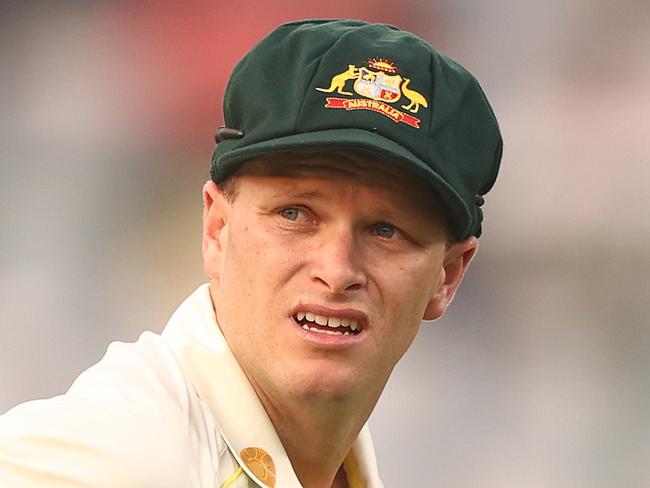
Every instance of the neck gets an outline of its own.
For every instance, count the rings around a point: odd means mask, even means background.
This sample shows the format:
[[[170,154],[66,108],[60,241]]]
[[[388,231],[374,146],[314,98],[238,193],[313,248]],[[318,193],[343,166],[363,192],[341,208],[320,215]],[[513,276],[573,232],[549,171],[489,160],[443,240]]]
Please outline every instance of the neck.
[[[341,401],[316,400],[312,399],[296,402],[274,402],[268,396],[258,393],[290,460],[296,474],[302,485],[316,488],[347,487],[346,477],[342,467],[343,461],[370,414],[382,390],[375,394],[367,395],[363,398],[352,398]]]

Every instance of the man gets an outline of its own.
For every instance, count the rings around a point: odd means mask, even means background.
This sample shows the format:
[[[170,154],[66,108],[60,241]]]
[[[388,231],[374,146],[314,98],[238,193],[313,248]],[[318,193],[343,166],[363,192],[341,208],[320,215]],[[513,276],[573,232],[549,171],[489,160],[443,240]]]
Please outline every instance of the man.
[[[422,319],[435,320],[446,311],[476,250],[481,229],[483,196],[495,181],[501,156],[501,140],[496,121],[477,81],[464,69],[415,36],[392,27],[361,22],[319,20],[285,24],[261,41],[235,68],[224,98],[225,126],[218,131],[210,181],[204,185],[203,247],[204,267],[211,280],[181,304],[160,336],[145,332],[135,344],[113,343],[102,361],[81,375],[65,395],[16,407],[0,419],[0,486],[185,487],[267,486],[272,487],[377,487],[381,484],[366,423],[394,367],[415,338]]]

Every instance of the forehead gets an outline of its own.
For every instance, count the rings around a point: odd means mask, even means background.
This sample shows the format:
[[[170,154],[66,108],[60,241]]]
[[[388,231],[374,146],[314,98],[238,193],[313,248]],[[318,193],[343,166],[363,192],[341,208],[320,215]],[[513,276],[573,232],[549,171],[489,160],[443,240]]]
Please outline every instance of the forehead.
[[[370,153],[348,150],[339,150],[335,151],[296,151],[275,153],[246,162],[237,174],[242,175],[274,176],[301,179],[310,179],[317,178],[337,180],[342,179],[359,182],[365,186],[396,191],[420,191],[433,195],[427,184],[421,179],[396,163]]]

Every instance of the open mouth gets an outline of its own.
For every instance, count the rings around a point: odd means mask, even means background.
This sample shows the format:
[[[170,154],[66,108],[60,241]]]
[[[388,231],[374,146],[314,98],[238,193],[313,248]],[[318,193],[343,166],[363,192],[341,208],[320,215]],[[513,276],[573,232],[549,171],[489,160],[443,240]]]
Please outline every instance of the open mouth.
[[[299,312],[292,316],[294,321],[305,330],[323,334],[338,336],[351,335],[356,335],[363,331],[358,320],[347,318],[330,317],[309,312]]]

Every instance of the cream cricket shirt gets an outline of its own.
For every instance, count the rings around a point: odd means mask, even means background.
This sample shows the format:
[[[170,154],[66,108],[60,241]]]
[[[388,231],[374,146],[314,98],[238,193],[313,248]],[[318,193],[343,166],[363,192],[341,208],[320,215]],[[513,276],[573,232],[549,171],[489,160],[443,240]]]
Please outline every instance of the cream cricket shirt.
[[[65,395],[21,404],[0,417],[0,488],[81,488],[194,488],[261,487],[293,488],[301,486],[271,422],[217,326],[207,285],[201,285],[174,313],[161,335],[145,331],[135,343],[112,343],[101,361],[80,375]],[[364,426],[344,463],[351,488],[382,488],[368,427]]]

